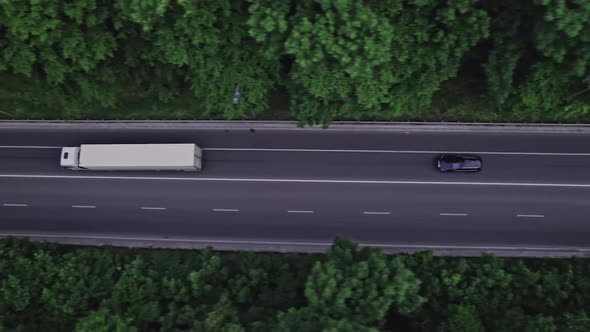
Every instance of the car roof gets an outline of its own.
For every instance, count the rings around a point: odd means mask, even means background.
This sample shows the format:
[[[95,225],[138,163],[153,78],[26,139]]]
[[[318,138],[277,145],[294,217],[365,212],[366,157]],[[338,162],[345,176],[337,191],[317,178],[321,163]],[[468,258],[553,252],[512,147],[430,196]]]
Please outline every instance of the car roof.
[[[481,158],[480,157],[475,155],[459,154],[445,154],[440,157],[442,158],[458,158],[470,160],[481,160]]]

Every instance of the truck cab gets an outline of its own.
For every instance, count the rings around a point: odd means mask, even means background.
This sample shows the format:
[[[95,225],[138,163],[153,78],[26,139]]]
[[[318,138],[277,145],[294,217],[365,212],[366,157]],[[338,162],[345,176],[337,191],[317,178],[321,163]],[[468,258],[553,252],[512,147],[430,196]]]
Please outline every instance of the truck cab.
[[[60,163],[61,167],[67,168],[68,169],[72,169],[76,170],[80,169],[79,164],[79,159],[80,147],[63,147],[61,153],[61,158]]]

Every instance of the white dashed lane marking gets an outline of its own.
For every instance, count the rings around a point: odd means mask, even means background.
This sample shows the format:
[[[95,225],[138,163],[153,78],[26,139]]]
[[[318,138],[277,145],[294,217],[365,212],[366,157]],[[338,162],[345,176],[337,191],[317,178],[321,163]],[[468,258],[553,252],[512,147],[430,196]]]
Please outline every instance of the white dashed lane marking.
[[[239,212],[239,210],[237,209],[213,209],[214,212]]]

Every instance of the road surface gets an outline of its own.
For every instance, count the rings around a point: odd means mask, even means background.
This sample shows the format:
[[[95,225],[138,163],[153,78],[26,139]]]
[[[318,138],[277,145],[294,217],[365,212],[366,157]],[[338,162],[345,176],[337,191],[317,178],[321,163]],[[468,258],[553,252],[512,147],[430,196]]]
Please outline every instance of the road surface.
[[[133,242],[161,246],[199,246],[211,244],[222,249],[321,251],[337,236],[350,238],[364,245],[377,245],[388,251],[431,249],[444,254],[474,254],[492,252],[502,255],[590,255],[590,138],[589,134],[406,132],[334,131],[121,129],[5,129],[0,129],[0,235],[21,235],[52,239],[121,244]],[[205,149],[203,172],[78,172],[59,168],[59,148],[87,143],[181,143],[195,142]],[[444,152],[469,152],[483,156],[484,171],[474,174],[442,174],[434,168],[435,157]]]

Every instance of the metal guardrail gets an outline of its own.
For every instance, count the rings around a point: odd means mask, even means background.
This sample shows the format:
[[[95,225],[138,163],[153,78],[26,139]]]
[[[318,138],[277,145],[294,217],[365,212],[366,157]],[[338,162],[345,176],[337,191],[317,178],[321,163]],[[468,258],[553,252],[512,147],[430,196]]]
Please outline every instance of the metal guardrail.
[[[299,128],[297,121],[265,121],[207,120],[129,120],[123,121],[109,120],[0,120],[0,128],[90,128],[131,129],[135,128],[140,129],[221,129],[292,130],[326,130],[320,126],[310,126]],[[405,122],[393,121],[389,122],[381,121],[337,121],[332,123],[327,130],[336,131],[377,131],[410,132],[414,131],[447,132],[514,132],[537,133],[590,133],[590,124],[541,124],[519,123],[486,123],[444,122]]]
[[[325,253],[332,244],[327,242],[323,243],[319,242],[298,242],[230,240],[200,239],[165,237],[150,237],[136,236],[124,237],[103,235],[51,234],[26,234],[0,234],[0,238],[17,238],[28,239],[32,241],[46,241],[72,245],[95,246],[111,246],[135,248],[202,249],[209,247],[219,251],[243,251],[293,253]],[[590,248],[560,247],[508,247],[480,246],[449,246],[423,245],[367,244],[359,243],[359,247],[373,247],[382,249],[385,254],[397,254],[404,253],[409,254],[422,251],[430,251],[437,256],[476,257],[485,254],[492,254],[501,257],[569,258],[573,257],[590,258]]]

